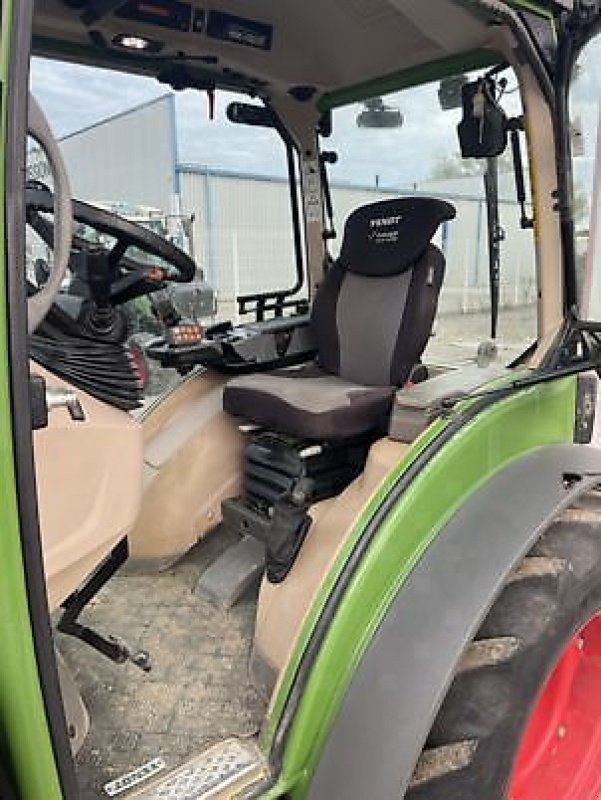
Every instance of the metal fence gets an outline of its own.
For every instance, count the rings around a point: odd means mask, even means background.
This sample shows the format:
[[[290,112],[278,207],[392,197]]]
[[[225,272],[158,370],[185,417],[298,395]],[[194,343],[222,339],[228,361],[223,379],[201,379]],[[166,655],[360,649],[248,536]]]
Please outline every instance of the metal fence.
[[[294,284],[295,274],[289,190],[287,181],[231,173],[192,166],[181,166],[180,171],[180,191],[181,213],[194,216],[192,243],[195,258],[203,270],[206,280],[216,289],[220,317],[236,315],[235,297],[240,294],[285,288]],[[440,305],[440,314],[463,314],[482,311],[489,307],[486,201],[479,190],[479,181],[471,178],[463,181],[462,191],[457,190],[457,180],[424,186],[418,191],[395,192],[352,185],[333,185],[332,190],[338,236],[329,246],[335,256],[341,243],[344,220],[353,209],[364,203],[399,195],[437,196],[454,204],[457,210],[456,220],[443,224],[434,241],[445,254],[447,265]],[[505,236],[502,246],[501,307],[532,306],[536,301],[534,246],[532,232],[519,229],[519,207],[506,197],[500,201],[500,217]]]

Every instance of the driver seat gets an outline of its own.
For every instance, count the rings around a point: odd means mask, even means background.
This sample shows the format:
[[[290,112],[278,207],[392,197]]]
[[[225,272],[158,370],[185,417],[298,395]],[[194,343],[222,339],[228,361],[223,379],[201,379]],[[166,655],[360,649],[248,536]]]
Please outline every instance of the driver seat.
[[[340,256],[327,272],[316,294],[312,308],[311,325],[317,349],[317,360],[309,365],[238,377],[230,381],[224,389],[223,401],[224,411],[273,432],[311,440],[333,440],[361,435],[385,426],[396,389],[406,382],[424,350],[431,332],[446,264],[442,252],[430,242],[440,224],[455,217],[455,208],[447,202],[429,198],[406,198],[380,201],[355,209],[346,222]]]

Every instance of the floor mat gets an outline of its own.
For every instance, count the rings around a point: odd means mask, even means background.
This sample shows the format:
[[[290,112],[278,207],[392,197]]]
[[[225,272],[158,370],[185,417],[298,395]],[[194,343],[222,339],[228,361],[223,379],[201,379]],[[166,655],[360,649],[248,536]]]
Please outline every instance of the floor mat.
[[[106,797],[102,785],[160,755],[171,769],[217,740],[231,735],[248,736],[258,731],[266,703],[253,686],[247,670],[256,610],[256,592],[242,599],[231,611],[222,611],[193,593],[201,571],[232,542],[219,530],[193,550],[178,566],[160,575],[117,574],[83,613],[81,621],[103,632],[123,638],[132,648],[148,650],[154,667],[146,674],[132,664],[116,665],[79,641],[56,633],[57,644],[74,674],[91,718],[91,730],[76,760],[82,800]]]

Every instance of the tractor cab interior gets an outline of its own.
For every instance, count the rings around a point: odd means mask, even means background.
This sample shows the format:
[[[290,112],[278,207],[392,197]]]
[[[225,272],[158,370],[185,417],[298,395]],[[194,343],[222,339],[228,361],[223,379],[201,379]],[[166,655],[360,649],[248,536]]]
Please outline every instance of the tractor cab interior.
[[[30,233],[46,251],[48,264],[27,275],[35,460],[43,554],[64,701],[84,798],[112,791],[119,776],[159,755],[164,768],[175,768],[208,745],[238,735],[256,743],[274,709],[320,593],[351,542],[360,517],[381,487],[417,452],[430,424],[459,401],[537,360],[537,348],[561,323],[561,311],[536,283],[545,238],[533,239],[531,214],[544,231],[552,215],[544,191],[530,201],[518,148],[531,112],[530,153],[548,146],[550,131],[530,67],[517,61],[512,27],[484,3],[363,2],[245,3],[223,2],[226,11],[207,10],[196,2],[89,2],[82,0],[37,0],[34,14],[32,93],[38,95],[36,77],[58,60],[67,71],[83,64],[166,84],[176,90],[207,93],[211,110],[218,92],[239,93],[229,105],[223,136],[241,126],[275,130],[286,154],[285,184],[291,209],[288,239],[294,243],[295,285],[236,293],[238,268],[227,316],[218,310],[227,289],[217,284],[217,311],[202,318],[179,309],[170,289],[196,280],[211,253],[178,244],[98,202],[128,198],[71,194],[83,181],[70,164],[69,136],[58,143],[35,100],[31,102],[29,132],[51,165],[43,180],[29,171],[25,197]],[[255,233],[259,256],[244,265],[251,276],[277,232],[268,225]],[[249,175],[247,211],[276,185]],[[152,309],[152,329],[141,334],[134,322],[143,302]],[[237,231],[220,231],[235,261],[242,250]],[[166,392],[144,390],[149,378],[168,375]],[[546,282],[557,281],[555,258],[547,253]],[[204,211],[194,208],[197,226],[211,224]],[[517,144],[510,159],[507,143],[513,129]]]

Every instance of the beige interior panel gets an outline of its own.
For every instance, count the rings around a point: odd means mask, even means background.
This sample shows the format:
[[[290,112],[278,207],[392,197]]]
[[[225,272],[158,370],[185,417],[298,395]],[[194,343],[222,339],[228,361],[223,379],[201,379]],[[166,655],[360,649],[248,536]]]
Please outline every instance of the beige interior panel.
[[[134,524],[140,503],[142,478],[142,433],[140,424],[128,414],[111,407],[76,389],[86,419],[82,422],[73,421],[65,408],[50,410],[48,427],[34,432],[34,452],[42,545],[50,608],[54,609],[70,595]],[[70,385],[33,363],[32,372],[45,376],[48,388],[73,389]]]
[[[310,512],[314,522],[297,560],[286,580],[277,586],[264,580],[261,587],[258,607],[255,640],[255,654],[263,663],[266,672],[277,677],[289,659],[305,618],[315,599],[325,577],[332,567],[342,547],[349,536],[360,513],[384,478],[409,450],[410,445],[382,438],[372,446],[364,472],[340,495],[315,505]]]
[[[201,371],[192,376],[175,389],[168,397],[147,412],[142,419],[144,434],[144,486],[140,515],[130,537],[130,553],[133,558],[154,563],[161,568],[181,556],[221,519],[221,500],[241,493],[242,459],[245,440],[233,419],[222,411],[222,390],[227,379],[209,371]]]

